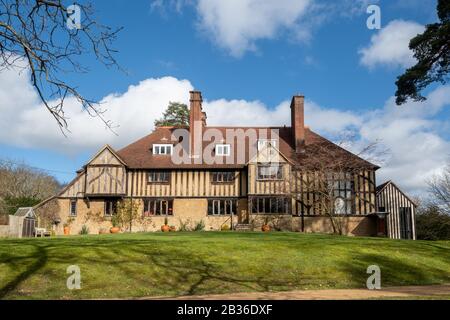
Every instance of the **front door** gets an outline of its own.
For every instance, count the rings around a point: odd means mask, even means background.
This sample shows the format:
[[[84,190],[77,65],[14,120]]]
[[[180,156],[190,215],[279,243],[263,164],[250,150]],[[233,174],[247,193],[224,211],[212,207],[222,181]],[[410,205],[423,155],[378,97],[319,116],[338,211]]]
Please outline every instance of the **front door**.
[[[34,235],[35,230],[36,220],[31,218],[25,218],[23,221],[22,233],[22,237],[33,237]]]
[[[411,208],[407,207],[401,207],[399,211],[400,229],[400,235],[401,239],[413,239],[412,228],[412,221]]]
[[[242,209],[241,211],[240,209],[238,220],[239,224],[247,224],[249,223],[249,219],[248,210],[244,209]]]

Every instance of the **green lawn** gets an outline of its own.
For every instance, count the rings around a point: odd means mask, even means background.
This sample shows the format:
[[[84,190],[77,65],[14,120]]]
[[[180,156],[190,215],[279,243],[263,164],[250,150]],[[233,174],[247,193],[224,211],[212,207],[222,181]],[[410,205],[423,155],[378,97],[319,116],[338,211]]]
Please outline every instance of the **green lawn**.
[[[167,296],[248,291],[278,291],[300,289],[364,287],[367,277],[366,270],[369,265],[375,264],[380,266],[382,274],[382,286],[450,283],[450,241],[433,242],[415,241],[404,241],[370,238],[354,238],[324,235],[308,235],[296,233],[261,233],[199,232],[195,233],[155,233],[65,237],[46,239],[0,240],[0,299],[32,298],[52,299],[109,298],[153,296]],[[77,265],[81,268],[82,290],[69,291],[66,286],[66,270],[69,265]]]

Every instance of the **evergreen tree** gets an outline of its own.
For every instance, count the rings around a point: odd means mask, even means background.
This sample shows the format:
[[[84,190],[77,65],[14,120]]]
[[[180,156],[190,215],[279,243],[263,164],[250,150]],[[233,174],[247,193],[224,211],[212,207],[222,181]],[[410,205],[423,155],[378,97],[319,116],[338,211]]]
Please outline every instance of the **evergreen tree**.
[[[187,105],[181,103],[175,102],[169,102],[169,106],[164,113],[162,118],[155,120],[154,124],[157,128],[157,126],[185,126],[189,125],[189,110]]]
[[[396,102],[399,106],[404,103],[410,98],[416,101],[422,101],[426,99],[421,95],[421,91],[434,82],[440,82],[444,85],[448,80],[448,74],[450,66],[450,0],[438,0],[437,11],[440,23],[428,24],[424,33],[418,35],[410,41],[409,48],[414,52],[414,56],[417,60],[417,64],[410,68],[402,75],[398,77],[397,82]]]

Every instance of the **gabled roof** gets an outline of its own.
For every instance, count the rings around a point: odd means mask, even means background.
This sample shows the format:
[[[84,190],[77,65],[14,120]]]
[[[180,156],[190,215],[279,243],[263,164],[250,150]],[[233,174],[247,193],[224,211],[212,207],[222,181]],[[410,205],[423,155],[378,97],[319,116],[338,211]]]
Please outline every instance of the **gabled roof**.
[[[117,152],[117,155],[127,164],[128,168],[135,169],[195,169],[244,168],[250,158],[248,146],[245,151],[245,161],[239,164],[235,161],[231,164],[209,164],[205,163],[199,164],[174,164],[170,156],[160,155],[153,155],[151,149],[153,144],[166,143],[171,143],[171,136],[176,127],[158,127],[150,134],[127,146]],[[282,155],[289,161],[301,164],[305,161],[305,157],[297,157],[292,141],[291,127],[212,127],[208,126],[203,129],[214,129],[220,131],[225,139],[227,129],[242,130],[255,129],[257,135],[257,139],[262,138],[271,139],[272,130],[278,130],[279,145],[276,147]],[[312,152],[316,152],[314,146],[323,145],[333,149],[336,156],[350,158],[353,164],[377,170],[379,167],[361,158],[338,146],[307,128],[305,128],[305,153]],[[202,143],[204,147],[211,143],[210,140]],[[245,142],[246,146],[250,145],[247,137]],[[237,153],[235,149],[232,153],[236,157]],[[237,150],[237,143],[232,143]],[[232,141],[225,141],[222,143],[229,143]]]
[[[107,144],[97,152],[88,162],[88,164],[89,164],[94,161],[98,157],[106,150],[108,150],[119,162],[125,166],[127,165],[110,145]]]
[[[396,189],[407,199],[414,205],[417,206],[417,204],[400,189],[392,180],[389,180],[376,187],[376,193],[377,197],[380,193],[382,193],[385,188],[390,185],[391,185]]]
[[[35,216],[34,211],[32,207],[21,207],[23,208],[19,208],[14,215],[14,216],[23,217],[27,217],[34,218]]]
[[[379,193],[390,183],[393,183],[391,182],[393,181],[389,180],[387,181],[382,184],[378,186],[377,185],[376,192]]]

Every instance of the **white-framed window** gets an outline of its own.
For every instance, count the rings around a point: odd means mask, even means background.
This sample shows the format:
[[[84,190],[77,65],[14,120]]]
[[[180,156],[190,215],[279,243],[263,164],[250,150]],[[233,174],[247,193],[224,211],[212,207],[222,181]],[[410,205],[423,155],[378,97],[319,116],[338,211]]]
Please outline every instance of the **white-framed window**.
[[[156,155],[171,155],[173,152],[173,145],[171,144],[154,144],[153,147],[153,154]]]
[[[231,153],[231,148],[230,144],[217,144],[215,148],[215,152],[217,156],[229,156]]]
[[[258,151],[260,151],[267,147],[267,146],[271,146],[276,148],[277,146],[277,140],[275,139],[259,139],[257,142]]]
[[[268,165],[264,164],[258,164],[257,169],[257,179],[260,180],[281,180],[284,178],[283,175],[283,166],[279,164],[272,164]]]

